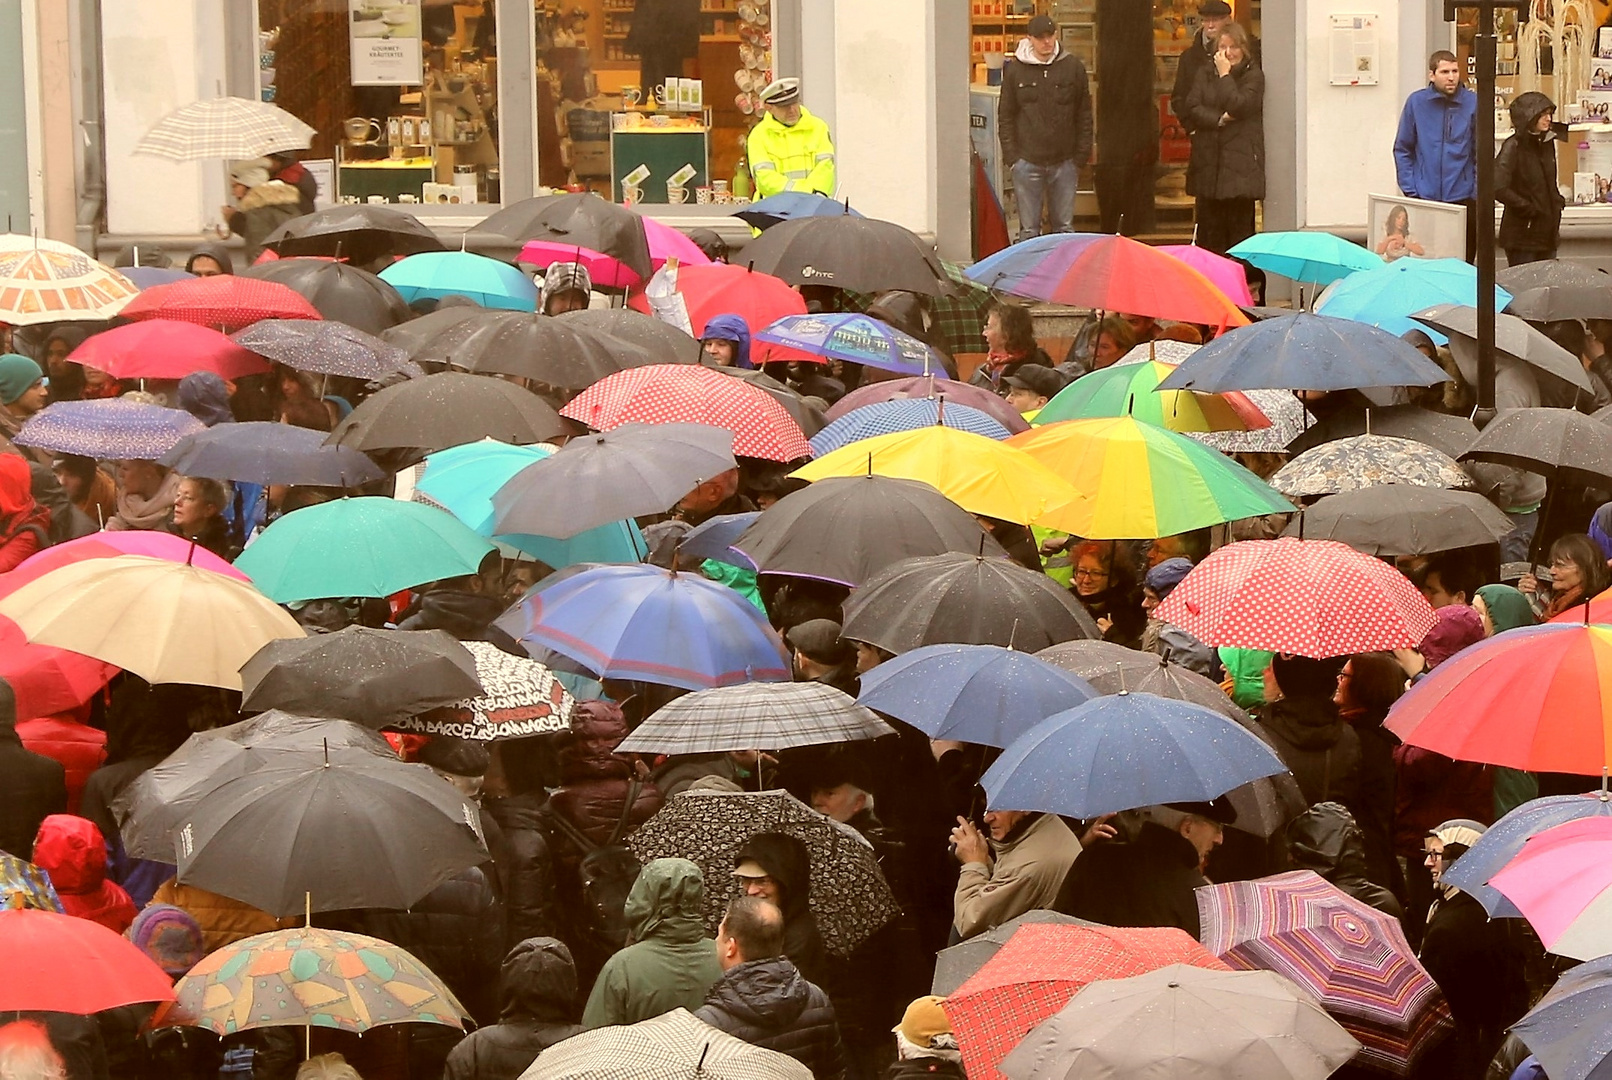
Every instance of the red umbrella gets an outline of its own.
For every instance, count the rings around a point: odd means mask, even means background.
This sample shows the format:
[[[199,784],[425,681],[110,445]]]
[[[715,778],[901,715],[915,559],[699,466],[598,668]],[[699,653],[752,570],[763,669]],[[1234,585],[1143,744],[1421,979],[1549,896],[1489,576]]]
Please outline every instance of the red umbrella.
[[[694,423],[726,428],[734,433],[734,454],[785,462],[812,456],[810,445],[800,427],[781,404],[764,390],[703,366],[660,364],[619,371],[587,388],[561,410],[561,415],[597,430],[609,430],[627,423]]]
[[[171,283],[143,291],[119,312],[122,317],[133,320],[166,319],[195,323],[233,333],[263,319],[318,319],[323,318],[310,302],[287,286],[274,282],[236,275],[220,275]]]
[[[20,628],[10,619],[0,617],[0,679],[9,684],[15,696],[17,719],[23,720],[46,716],[76,708],[100,691],[121,669],[88,656],[53,647],[29,643]]]
[[[1316,658],[1347,656],[1357,652],[1416,647],[1436,623],[1436,615],[1418,589],[1394,567],[1336,541],[1283,539],[1235,542],[1213,553],[1188,574],[1157,610],[1157,617],[1213,645],[1276,651]]]
[[[743,317],[753,335],[783,316],[806,314],[805,302],[797,292],[780,279],[739,266],[724,264],[712,264],[703,266],[680,266],[677,271],[676,289],[687,309],[690,324],[696,337],[700,336],[708,320],[718,314],[735,313]],[[628,306],[646,313],[652,312],[647,298],[639,291],[629,298]]]
[[[0,911],[0,970],[6,973],[0,981],[0,1011],[44,1011],[88,1014],[132,1004],[171,1001],[176,997],[171,980],[145,953],[120,935],[93,921],[46,911],[19,909]]]
[[[999,395],[985,388],[945,378],[919,375],[911,377],[874,382],[851,391],[831,406],[825,415],[827,421],[832,422],[858,408],[883,401],[907,398],[927,398],[944,396],[947,401],[976,408],[987,413],[1014,433],[1029,431],[1030,424]]]
[[[945,1009],[962,1053],[966,1073],[975,1080],[1005,1080],[997,1066],[1033,1028],[1062,1009],[1081,988],[1099,980],[1127,978],[1173,964],[1188,964],[1214,970],[1231,970],[1185,932],[1175,928],[1119,928],[1038,923],[1022,925],[990,960],[946,998]]]
[[[210,326],[164,318],[153,318],[94,334],[73,350],[67,359],[97,369],[119,379],[181,379],[194,372],[210,370],[228,381],[272,370],[269,363]]]

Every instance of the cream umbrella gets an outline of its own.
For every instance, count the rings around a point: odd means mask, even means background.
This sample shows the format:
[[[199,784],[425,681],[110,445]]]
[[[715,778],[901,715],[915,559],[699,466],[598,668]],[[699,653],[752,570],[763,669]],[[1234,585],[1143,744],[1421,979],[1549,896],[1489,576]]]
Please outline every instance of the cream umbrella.
[[[148,131],[135,148],[135,153],[168,158],[177,161],[254,159],[274,152],[307,148],[315,129],[274,104],[233,97],[219,97],[194,102],[169,113]]]
[[[60,321],[110,319],[140,290],[124,276],[68,244],[47,239],[15,234],[0,235],[0,321],[19,326]]]

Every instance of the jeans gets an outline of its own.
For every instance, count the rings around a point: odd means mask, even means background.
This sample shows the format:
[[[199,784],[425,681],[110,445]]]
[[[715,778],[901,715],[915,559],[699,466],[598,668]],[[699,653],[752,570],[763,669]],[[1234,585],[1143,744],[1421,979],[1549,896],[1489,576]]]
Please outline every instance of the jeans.
[[[1042,208],[1045,201],[1051,232],[1073,232],[1073,215],[1078,183],[1078,169],[1072,159],[1049,165],[1039,164],[1020,159],[1011,166],[1011,175],[1020,222],[1017,240],[1021,241],[1042,234]]]
[[[1501,562],[1525,562],[1531,560],[1530,551],[1539,522],[1540,512],[1536,510],[1526,513],[1518,513],[1506,512],[1513,525],[1513,531],[1500,540]]]

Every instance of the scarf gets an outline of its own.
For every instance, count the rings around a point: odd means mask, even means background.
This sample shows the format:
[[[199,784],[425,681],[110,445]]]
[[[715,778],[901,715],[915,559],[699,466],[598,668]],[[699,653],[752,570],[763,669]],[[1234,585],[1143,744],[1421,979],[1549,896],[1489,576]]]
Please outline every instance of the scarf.
[[[177,472],[170,472],[154,495],[146,497],[119,491],[117,498],[117,514],[114,520],[122,522],[121,526],[107,527],[137,530],[155,530],[163,527],[173,507],[181,477]]]
[[[1567,592],[1553,595],[1551,600],[1545,611],[1541,621],[1548,621],[1570,609],[1584,602],[1586,598],[1582,588],[1575,586]]]

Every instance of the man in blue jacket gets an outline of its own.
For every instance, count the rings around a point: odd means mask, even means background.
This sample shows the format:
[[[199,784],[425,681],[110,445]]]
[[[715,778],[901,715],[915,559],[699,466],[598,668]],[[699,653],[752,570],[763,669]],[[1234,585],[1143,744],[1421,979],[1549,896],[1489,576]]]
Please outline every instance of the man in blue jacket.
[[[1475,121],[1478,104],[1476,93],[1461,85],[1461,67],[1455,55],[1442,49],[1432,54],[1429,61],[1429,86],[1410,95],[1404,106],[1394,145],[1397,179],[1401,192],[1409,197],[1464,205],[1467,209],[1467,262],[1474,260],[1476,245],[1476,164]]]

